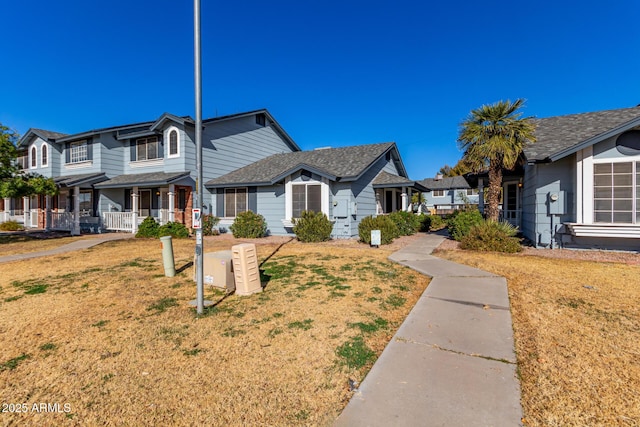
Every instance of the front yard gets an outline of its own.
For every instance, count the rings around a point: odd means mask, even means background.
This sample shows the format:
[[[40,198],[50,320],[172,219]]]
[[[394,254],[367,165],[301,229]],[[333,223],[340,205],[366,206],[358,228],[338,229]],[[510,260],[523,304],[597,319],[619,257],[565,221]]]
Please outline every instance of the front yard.
[[[640,255],[634,254],[593,252],[526,250],[527,254],[511,255],[481,253],[454,250],[437,252],[438,256],[493,272],[507,278],[521,387],[525,426],[640,426],[640,293]]]
[[[267,284],[264,292],[248,297],[227,296],[207,286],[204,297],[218,303],[199,318],[187,302],[195,298],[192,266],[173,278],[164,278],[159,240],[133,240],[110,242],[88,250],[0,265],[0,398],[4,412],[0,414],[2,425],[96,425],[108,422],[120,425],[330,425],[351,396],[349,381],[360,381],[428,284],[427,278],[386,260],[392,248],[372,249],[357,243],[332,242],[314,245],[270,238],[259,241],[258,252]],[[194,240],[173,240],[177,269],[189,263],[193,257]],[[237,241],[215,237],[205,239],[205,251],[229,249]],[[49,404],[48,411],[37,411],[41,403]],[[14,413],[26,407],[28,413]]]

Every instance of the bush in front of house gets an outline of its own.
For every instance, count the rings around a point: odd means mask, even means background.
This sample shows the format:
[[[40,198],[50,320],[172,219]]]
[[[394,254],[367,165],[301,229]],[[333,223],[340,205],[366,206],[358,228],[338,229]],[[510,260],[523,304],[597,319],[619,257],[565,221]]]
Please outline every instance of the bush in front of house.
[[[299,241],[307,243],[310,242],[322,242],[330,240],[333,225],[326,215],[321,212],[307,211],[303,211],[300,218],[292,220],[294,225],[293,230]]]
[[[20,231],[24,230],[24,228],[21,224],[16,221],[12,220],[11,220],[1,223],[0,224],[0,231]]]
[[[157,231],[157,237],[170,236],[174,238],[189,238],[189,232],[187,228],[184,224],[177,222],[167,222],[167,223],[159,227]]]
[[[411,212],[401,211],[397,211],[388,215],[391,219],[396,225],[401,236],[407,236],[415,234],[417,230],[419,230],[420,226],[418,217]]]
[[[437,231],[442,229],[446,227],[446,223],[441,216],[437,215],[424,215],[426,217],[422,223],[423,225],[420,231]]]
[[[368,244],[371,244],[371,230],[381,230],[381,244],[385,245],[391,243],[396,238],[400,236],[397,226],[389,216],[381,215],[376,217],[368,216],[362,219],[358,227],[359,235],[361,241]]]
[[[458,211],[448,220],[448,230],[451,237],[457,241],[461,241],[462,238],[469,234],[471,228],[483,222],[482,214],[477,209],[473,208],[473,209]]]
[[[145,218],[139,226],[135,238],[154,238],[158,236],[158,231],[159,225],[154,218],[149,216]]]
[[[500,221],[482,220],[481,223],[471,228],[468,234],[461,239],[460,244],[461,249],[481,251],[490,251],[512,253],[520,252],[522,249],[519,240],[516,236],[518,229],[508,222]]]
[[[219,222],[221,219],[213,215],[207,214],[202,216],[202,231],[205,236],[219,235],[219,231],[214,228]]]
[[[264,217],[251,211],[246,211],[237,215],[233,223],[230,227],[230,229],[234,237],[239,238],[260,238],[265,236],[267,232],[267,225]]]

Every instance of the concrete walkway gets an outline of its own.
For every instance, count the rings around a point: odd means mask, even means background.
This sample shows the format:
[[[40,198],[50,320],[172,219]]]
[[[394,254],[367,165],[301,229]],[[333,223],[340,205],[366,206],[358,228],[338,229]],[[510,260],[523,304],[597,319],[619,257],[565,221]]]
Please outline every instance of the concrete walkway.
[[[521,426],[520,386],[516,374],[516,362],[507,288],[505,279],[483,271],[434,257],[430,254],[445,238],[434,234],[428,234],[390,256],[391,260],[410,267],[433,278],[428,287],[372,368],[336,422],[337,426]]]
[[[132,238],[134,235],[130,233],[102,233],[104,234],[88,235],[84,239],[74,240],[76,241],[49,250],[10,255],[4,256],[0,256],[0,263],[24,260],[34,258],[59,254],[67,252],[75,251],[89,248],[108,241]]]

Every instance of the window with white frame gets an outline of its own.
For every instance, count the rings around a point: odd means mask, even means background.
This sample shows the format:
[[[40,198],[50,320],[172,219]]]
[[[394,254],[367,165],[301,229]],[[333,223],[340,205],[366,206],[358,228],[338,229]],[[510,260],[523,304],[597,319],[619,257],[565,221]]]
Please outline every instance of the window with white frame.
[[[37,166],[37,151],[36,147],[32,147],[30,151],[31,152],[30,161],[30,167],[32,168],[36,168]]]
[[[179,146],[178,131],[174,129],[169,131],[169,136],[168,153],[168,157],[178,157],[179,155]]]
[[[136,161],[140,161],[151,160],[155,159],[160,158],[158,147],[158,139],[157,135],[152,137],[142,138],[137,139],[136,144]]]
[[[445,195],[445,190],[432,190],[433,197],[444,197]]]
[[[236,217],[239,213],[244,212],[248,210],[247,195],[247,188],[229,188],[225,190],[224,216],[229,218]]]
[[[41,165],[44,167],[48,166],[48,148],[46,144],[43,144],[41,147]]]
[[[466,194],[467,196],[476,195],[478,194],[478,190],[476,189],[466,189]]]
[[[611,223],[634,224],[640,223],[640,206],[638,202],[640,198],[640,166],[635,162],[614,162],[610,163],[594,163],[594,223]]]
[[[292,218],[300,218],[303,211],[307,211],[322,212],[322,195],[321,184],[317,183],[309,184],[292,184]]]
[[[70,163],[77,163],[84,162],[88,160],[88,156],[87,143],[86,141],[77,142],[71,143],[69,147],[70,151]]]

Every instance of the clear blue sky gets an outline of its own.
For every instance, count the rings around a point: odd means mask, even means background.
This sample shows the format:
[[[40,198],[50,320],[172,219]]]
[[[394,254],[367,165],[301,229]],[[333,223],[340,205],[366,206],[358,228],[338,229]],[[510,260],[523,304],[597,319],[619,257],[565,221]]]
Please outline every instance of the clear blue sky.
[[[411,179],[431,178],[443,164],[454,165],[461,155],[456,143],[459,124],[474,107],[504,99],[526,98],[525,115],[541,117],[635,106],[640,103],[640,4],[637,0],[593,1],[379,1],[371,0],[277,1],[202,1],[203,118],[267,108],[303,149],[396,141]],[[60,1],[2,0],[2,65],[0,69],[0,121],[22,134],[32,127],[67,133],[155,119],[163,112],[194,116],[193,77],[193,2],[161,0]]]

